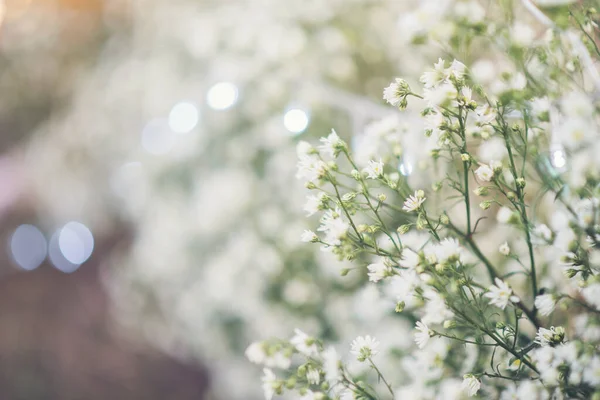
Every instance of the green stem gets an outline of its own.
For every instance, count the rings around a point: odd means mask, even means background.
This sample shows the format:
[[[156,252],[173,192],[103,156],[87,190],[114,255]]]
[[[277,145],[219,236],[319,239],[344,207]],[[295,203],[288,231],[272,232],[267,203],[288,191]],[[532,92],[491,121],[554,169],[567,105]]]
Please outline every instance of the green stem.
[[[386,380],[383,375],[377,367],[370,357],[368,359],[371,365],[375,370],[377,373],[379,377],[384,383],[387,386],[388,390],[392,396],[393,397],[394,397],[394,393],[392,388],[391,386]]]

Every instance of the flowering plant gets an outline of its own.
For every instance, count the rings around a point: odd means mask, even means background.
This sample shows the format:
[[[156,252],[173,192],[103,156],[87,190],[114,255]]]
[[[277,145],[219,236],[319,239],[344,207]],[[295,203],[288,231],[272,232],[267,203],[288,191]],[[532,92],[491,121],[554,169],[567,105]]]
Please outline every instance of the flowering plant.
[[[302,240],[320,245],[322,249],[356,265],[340,273],[363,275],[364,285],[374,285],[382,300],[381,304],[399,322],[398,330],[375,329],[386,337],[380,341],[371,335],[359,336],[349,346],[350,357],[340,357],[334,347],[298,329],[291,340],[272,339],[252,344],[246,352],[251,361],[264,366],[263,386],[267,400],[277,394],[297,392],[305,399],[458,398],[475,396],[506,399],[559,398],[598,398],[600,394],[600,281],[599,166],[596,158],[598,117],[593,89],[599,89],[594,61],[584,45],[595,46],[594,9],[558,7],[556,23],[528,0],[520,3],[549,31],[538,43],[530,26],[515,28],[514,9],[508,8],[512,25],[507,32],[498,27],[496,34],[508,36],[508,42],[496,40],[472,23],[467,29],[471,37],[484,36],[506,50],[514,69],[486,83],[480,68],[441,59],[420,77],[418,88],[398,77],[383,91],[383,99],[402,113],[381,121],[351,146],[333,130],[317,148],[304,141],[298,142],[298,176],[310,191],[305,207],[308,215],[322,213],[317,230],[302,233]],[[414,345],[398,340],[408,324],[413,327]],[[566,23],[559,18],[565,9],[572,17]],[[399,127],[403,119],[414,125],[407,130]],[[417,112],[423,120],[416,122],[412,115]],[[567,26],[573,21],[578,31]]]

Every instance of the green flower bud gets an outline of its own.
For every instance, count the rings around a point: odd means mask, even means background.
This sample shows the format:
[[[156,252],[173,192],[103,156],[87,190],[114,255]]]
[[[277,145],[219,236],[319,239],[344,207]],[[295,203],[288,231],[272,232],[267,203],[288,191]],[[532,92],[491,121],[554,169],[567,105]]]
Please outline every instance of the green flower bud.
[[[449,223],[450,221],[448,215],[444,213],[440,216],[440,223],[444,225],[450,224]]]
[[[520,177],[521,178],[517,178],[516,183],[518,187],[523,188],[526,186],[526,182],[524,178]]]
[[[347,276],[350,271],[351,270],[347,268],[343,268],[340,272],[341,277],[342,276]]]
[[[454,329],[457,325],[457,323],[453,320],[448,320],[444,321],[443,325],[445,329]]]
[[[486,196],[489,194],[489,190],[488,187],[484,186],[481,186],[474,190],[474,193],[478,196]]]
[[[401,226],[397,228],[397,232],[401,235],[406,234],[410,229],[410,225],[408,224],[404,224],[406,225],[401,225]]]
[[[395,312],[399,313],[403,311],[405,307],[405,302],[403,301],[401,301],[397,303],[395,308]]]
[[[482,210],[486,210],[490,208],[491,206],[491,202],[486,200],[480,203],[479,206]]]

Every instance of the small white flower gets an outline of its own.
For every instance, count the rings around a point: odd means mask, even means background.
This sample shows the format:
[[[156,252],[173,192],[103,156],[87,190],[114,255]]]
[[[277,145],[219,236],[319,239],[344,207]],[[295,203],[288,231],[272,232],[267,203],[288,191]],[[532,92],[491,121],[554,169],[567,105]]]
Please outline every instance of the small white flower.
[[[411,212],[416,210],[423,204],[426,199],[427,198],[423,197],[422,191],[415,191],[414,195],[411,195],[406,199],[404,203],[403,210],[407,212]]]
[[[498,278],[495,278],[495,286],[493,285],[488,288],[489,292],[485,293],[484,296],[490,298],[490,304],[494,305],[504,310],[507,305],[511,302],[515,303],[521,301],[518,297],[512,294],[512,290],[505,282]]]
[[[512,210],[510,208],[502,206],[498,211],[496,218],[499,223],[508,223],[510,220],[513,214]]]
[[[600,385],[600,359],[598,356],[594,356],[588,365],[585,369],[583,373],[583,380],[588,383],[592,386],[596,386]]]
[[[494,172],[492,168],[485,164],[484,164],[475,170],[475,174],[477,177],[479,179],[486,182],[490,182],[494,175]]]
[[[297,351],[307,356],[314,356],[318,354],[318,348],[315,339],[309,336],[305,333],[299,329],[295,329],[295,335],[290,339],[290,343],[295,347]]]
[[[428,89],[433,88],[439,84],[445,81],[446,77],[445,62],[443,59],[439,58],[437,63],[434,64],[433,70],[428,71],[423,74],[420,78],[421,83],[423,83],[424,87]]]
[[[554,347],[559,345],[565,342],[565,332],[564,328],[560,327],[555,327],[553,326],[549,329],[540,327],[536,335],[535,342],[539,344],[543,347],[550,346]]]
[[[598,310],[600,310],[600,284],[592,284],[582,289],[581,293],[584,298],[587,302]]]
[[[501,244],[499,248],[499,252],[504,255],[507,256],[510,254],[510,248],[507,242],[505,240],[505,242]]]
[[[315,149],[314,148],[311,144],[306,141],[299,141],[296,146],[296,150],[298,158],[301,158],[306,157],[313,153],[314,153]]]
[[[406,96],[410,91],[409,87],[406,81],[400,78],[395,78],[394,82],[391,82],[389,86],[384,89],[383,95],[383,99],[391,105],[395,107],[399,107]]]
[[[379,342],[373,337],[366,335],[357,337],[351,344],[351,353],[356,356],[358,361],[363,362],[368,358],[375,356],[378,352]]]
[[[462,248],[459,243],[457,239],[453,238],[444,238],[434,249],[434,253],[436,257],[436,262],[440,263],[456,261],[461,259],[462,252]]]
[[[303,208],[307,213],[307,216],[311,216],[319,211],[324,209],[326,205],[327,199],[327,195],[323,192],[321,192],[316,195],[311,195],[307,196],[306,202]]]
[[[274,386],[277,382],[277,377],[270,368],[264,368],[263,371],[264,374],[262,378],[262,386],[264,394],[266,400],[271,400],[275,393]]]
[[[489,124],[495,120],[496,116],[496,111],[487,104],[477,108],[475,111],[476,119],[476,124],[480,126]]]
[[[318,370],[314,368],[309,367],[307,371],[306,376],[308,383],[311,384],[318,385],[320,382],[320,374]]]
[[[369,281],[374,282],[378,282],[385,277],[390,276],[391,272],[391,268],[387,265],[386,265],[384,261],[379,261],[381,262],[373,263],[367,266],[368,272]]]
[[[381,160],[377,161],[370,160],[366,168],[364,168],[363,172],[367,173],[367,177],[371,179],[377,179],[383,176],[384,164]]]
[[[415,269],[419,264],[419,255],[411,249],[405,248],[402,251],[401,259],[399,263],[402,267],[410,269]]]
[[[310,156],[301,156],[297,164],[297,168],[298,170],[296,175],[297,179],[304,179],[308,182],[313,182],[324,177],[327,171],[327,164],[321,160]]]
[[[479,390],[481,386],[481,382],[474,376],[471,374],[467,374],[462,378],[464,378],[461,386],[462,388],[467,394],[470,397],[474,396]]]
[[[342,219],[340,209],[336,207],[334,210],[329,210],[321,217],[321,224],[317,230],[325,233],[325,243],[332,245],[337,245],[341,244],[341,239],[345,237],[350,225]]]
[[[502,168],[502,164],[500,161],[492,160],[489,163],[490,168],[496,173],[501,172],[503,167]]]
[[[315,242],[319,239],[316,233],[310,230],[304,230],[304,231],[301,236],[301,241],[306,243]]]
[[[446,74],[448,78],[454,78],[460,80],[464,75],[465,69],[466,71],[466,66],[461,62],[455,59],[454,59],[451,64],[449,68],[446,70]]]
[[[550,315],[554,311],[556,304],[556,298],[551,294],[546,294],[542,295],[538,295],[535,299],[535,306],[539,311],[541,315],[546,316]]]
[[[336,131],[332,129],[330,134],[325,138],[321,138],[320,140],[323,144],[319,146],[319,150],[326,154],[330,157],[333,158],[337,157],[340,152],[344,149],[345,145],[344,140],[343,142],[337,134]]]
[[[262,343],[258,342],[254,342],[248,346],[245,352],[245,356],[247,357],[250,362],[257,364],[263,364],[267,356],[264,347]]]
[[[420,321],[417,321],[416,326],[415,341],[417,345],[421,350],[425,347],[431,336],[431,334],[430,330],[426,324]]]

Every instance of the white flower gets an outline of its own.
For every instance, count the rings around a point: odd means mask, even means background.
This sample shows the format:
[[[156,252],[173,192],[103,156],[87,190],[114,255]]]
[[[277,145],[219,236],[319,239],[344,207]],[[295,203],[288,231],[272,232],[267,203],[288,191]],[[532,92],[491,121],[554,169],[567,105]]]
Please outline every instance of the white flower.
[[[481,386],[481,382],[474,376],[470,374],[466,374],[463,378],[464,378],[461,386],[462,388],[467,394],[470,397],[474,396],[479,390]]]
[[[259,342],[254,342],[248,346],[245,352],[245,356],[247,357],[250,362],[257,364],[261,364],[266,360],[266,355],[263,344]]]
[[[533,231],[534,235],[542,239],[547,242],[550,242],[552,238],[553,233],[552,232],[548,226],[544,224],[538,224],[534,229]]]
[[[507,242],[505,240],[505,242],[501,244],[499,248],[499,252],[504,255],[507,256],[510,254],[510,248]]]
[[[475,174],[477,178],[483,181],[490,182],[494,175],[494,172],[492,168],[485,164],[484,164],[475,170]]]
[[[588,303],[593,306],[600,311],[600,284],[592,284],[581,290],[582,295],[586,301]]]
[[[443,59],[439,58],[437,63],[434,66],[433,70],[428,71],[423,74],[420,78],[421,84],[422,82],[425,88],[433,88],[439,84],[445,81],[446,77],[445,62]]]
[[[424,90],[423,95],[424,99],[429,107],[437,107],[446,103],[451,100],[455,100],[457,96],[457,92],[456,88],[453,84],[449,83],[444,83],[433,88],[427,89]]]
[[[366,335],[357,337],[351,344],[351,354],[355,355],[358,361],[362,362],[369,358],[378,354],[379,342],[373,337]]]
[[[304,231],[301,236],[301,241],[307,243],[311,242],[315,242],[319,240],[319,239],[316,233],[310,230],[304,230]]]
[[[420,321],[417,321],[416,326],[415,340],[416,343],[419,348],[422,349],[425,347],[431,336],[431,334],[430,330],[426,324]]]
[[[371,179],[375,179],[379,178],[384,175],[383,174],[384,164],[381,160],[377,161],[370,160],[367,166],[367,167],[364,168],[363,172],[367,173],[367,177]]]
[[[553,312],[556,305],[556,298],[551,294],[546,294],[542,295],[538,295],[535,299],[535,306],[539,311],[541,315],[546,316],[550,315]]]
[[[412,250],[405,247],[402,251],[401,259],[399,263],[400,265],[401,266],[405,268],[412,269],[416,268],[419,264],[419,255]]]
[[[309,367],[307,371],[306,376],[308,383],[311,384],[318,385],[320,382],[320,374],[318,370],[314,368]]]
[[[410,195],[405,201],[404,203],[403,210],[407,212],[411,212],[416,210],[423,204],[426,199],[424,196],[422,191],[415,191],[414,195]]]
[[[466,67],[463,63],[455,59],[451,63],[450,67],[446,70],[446,74],[448,78],[452,77],[459,80],[464,76],[464,74]]]
[[[475,118],[476,124],[480,126],[489,124],[495,120],[496,116],[496,111],[488,105],[479,106],[475,111]]]
[[[383,99],[391,105],[397,107],[399,107],[406,96],[410,90],[408,85],[405,80],[400,78],[396,78],[389,86],[384,89],[383,95]]]
[[[297,155],[299,159],[306,157],[313,153],[315,150],[313,146],[309,143],[306,141],[301,140],[297,143],[296,148]]]
[[[327,166],[325,162],[316,158],[309,156],[301,156],[297,164],[297,168],[298,170],[296,176],[299,179],[305,178],[304,179],[309,182],[313,182],[324,177],[327,171]]]
[[[277,382],[277,377],[270,368],[264,368],[263,371],[264,374],[262,378],[262,386],[264,394],[266,400],[271,400],[275,393],[274,386]]]
[[[351,389],[347,388],[343,390],[340,396],[340,400],[355,400],[358,398],[355,393]]]
[[[386,277],[390,275],[392,270],[388,265],[386,265],[384,261],[379,261],[381,262],[373,263],[367,266],[368,272],[369,281],[373,282],[377,282]]]
[[[422,296],[427,299],[425,306],[425,313],[422,318],[422,323],[426,324],[438,324],[442,323],[446,320],[451,319],[454,315],[448,308],[444,299],[439,293],[431,289],[427,289]]]
[[[588,365],[585,369],[583,373],[583,380],[588,383],[592,386],[596,386],[600,385],[600,359],[598,356],[594,356]]]
[[[330,134],[325,138],[321,138],[320,140],[323,144],[319,148],[322,152],[328,155],[329,157],[334,158],[344,149],[345,145],[344,140],[343,142],[337,134],[336,131],[332,129]]]
[[[290,343],[301,353],[307,356],[314,356],[318,354],[318,348],[315,339],[309,336],[305,333],[299,329],[295,329],[295,335],[290,339]]]
[[[344,221],[341,216],[341,210],[336,207],[336,209],[327,211],[320,220],[321,224],[317,230],[325,233],[325,243],[332,245],[337,245],[341,244],[341,240],[346,234],[349,228],[349,224]]]
[[[508,223],[513,214],[512,210],[510,208],[503,206],[498,211],[496,218],[499,223]]]
[[[443,263],[449,261],[453,261],[460,260],[462,251],[460,244],[457,239],[451,238],[444,238],[434,249],[434,253],[436,257],[436,262]]]
[[[316,195],[311,195],[307,196],[306,202],[303,208],[307,213],[307,216],[311,216],[318,212],[318,211],[323,210],[326,204],[327,200],[327,195],[323,192],[321,192]]]
[[[512,294],[512,290],[505,282],[498,278],[495,278],[495,286],[493,285],[488,288],[489,292],[485,293],[484,296],[489,298],[491,304],[503,309],[511,302],[515,303],[521,301],[518,297]]]
[[[549,329],[540,327],[536,335],[535,342],[539,344],[543,347],[550,346],[556,346],[565,342],[565,332],[564,328],[560,327],[553,327],[553,326]]]

